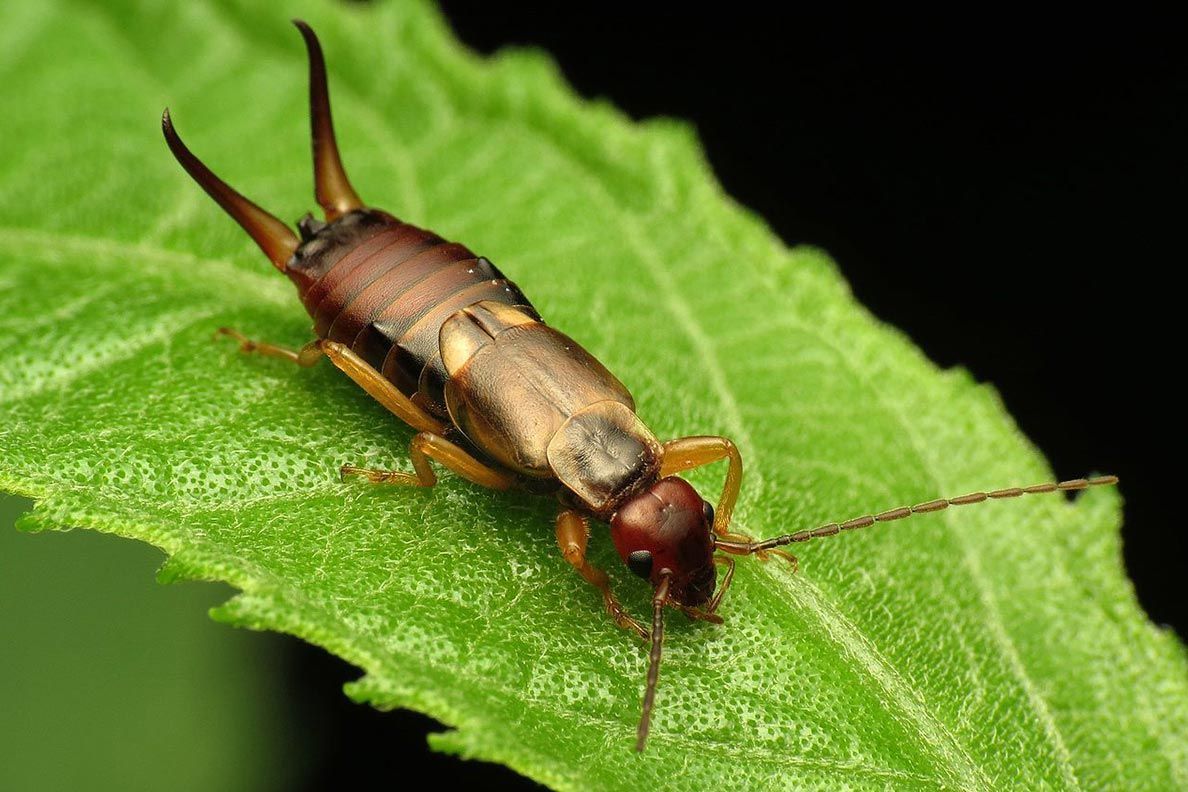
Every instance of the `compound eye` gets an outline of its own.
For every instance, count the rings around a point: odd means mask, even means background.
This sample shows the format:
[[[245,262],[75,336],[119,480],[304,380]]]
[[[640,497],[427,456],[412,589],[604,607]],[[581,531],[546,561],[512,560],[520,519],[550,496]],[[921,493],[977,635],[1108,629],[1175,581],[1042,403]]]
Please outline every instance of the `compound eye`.
[[[644,578],[650,578],[653,566],[653,557],[650,551],[642,550],[638,550],[630,553],[627,558],[626,562],[630,570],[637,575]]]
[[[712,529],[713,527],[715,516],[714,507],[707,501],[703,501],[703,514],[706,525]]]

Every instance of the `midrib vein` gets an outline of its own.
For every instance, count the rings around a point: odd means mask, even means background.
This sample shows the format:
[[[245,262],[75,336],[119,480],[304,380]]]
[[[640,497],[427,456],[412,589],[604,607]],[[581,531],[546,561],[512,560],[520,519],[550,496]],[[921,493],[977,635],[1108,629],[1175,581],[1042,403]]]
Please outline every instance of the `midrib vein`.
[[[821,627],[821,635],[844,650],[843,655],[887,693],[907,720],[916,732],[946,768],[945,774],[953,778],[963,789],[992,788],[992,783],[947,728],[928,711],[921,695],[888,664],[875,647],[839,609],[816,593],[808,609]],[[687,301],[676,287],[675,280],[646,236],[642,234],[634,216],[621,210],[597,179],[578,179],[585,192],[609,214],[616,218],[629,244],[635,251],[664,296],[665,304],[701,356],[712,386],[722,405],[727,426],[743,448],[754,449],[737,401],[712,342],[696,320]],[[583,173],[584,169],[558,151],[552,142],[538,135],[550,156]],[[757,466],[751,465],[748,472],[753,483],[762,479],[753,472]],[[775,585],[776,577],[770,574],[766,577]],[[800,594],[784,584],[789,594]]]

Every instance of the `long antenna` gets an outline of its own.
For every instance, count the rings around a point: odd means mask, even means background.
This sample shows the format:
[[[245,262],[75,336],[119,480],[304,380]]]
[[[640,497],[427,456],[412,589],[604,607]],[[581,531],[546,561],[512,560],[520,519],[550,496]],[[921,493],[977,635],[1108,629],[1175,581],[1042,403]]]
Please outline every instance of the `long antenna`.
[[[662,649],[664,625],[663,618],[663,609],[667,601],[672,577],[672,573],[666,569],[661,572],[661,580],[656,588],[653,598],[652,640],[647,679],[641,717],[637,732],[636,752],[641,752],[645,749],[658,680]]]
[[[180,138],[173,126],[167,107],[162,115],[162,130],[167,143],[174,156],[189,174],[253,239],[278,269],[285,272],[288,260],[300,244],[296,235],[281,221],[236,191],[207,168],[189,149]]]
[[[316,200],[324,210],[327,221],[332,221],[351,211],[362,207],[363,203],[351,185],[342,164],[334,132],[328,93],[326,71],[322,49],[314,31],[302,20],[294,19],[293,23],[299,29],[307,47],[309,63],[310,114]]]
[[[716,548],[728,553],[743,555],[758,553],[785,545],[836,535],[841,532],[869,527],[879,522],[888,522],[906,518],[915,514],[935,512],[954,506],[962,506],[981,502],[991,499],[1003,499],[1050,492],[1083,490],[1091,487],[1117,484],[1118,476],[1107,475],[1085,479],[1078,479],[1020,487],[1000,489],[988,492],[975,492],[954,498],[942,498],[906,507],[902,507],[851,519],[841,523],[829,523],[819,527],[760,541],[742,542],[717,539],[715,543]]]

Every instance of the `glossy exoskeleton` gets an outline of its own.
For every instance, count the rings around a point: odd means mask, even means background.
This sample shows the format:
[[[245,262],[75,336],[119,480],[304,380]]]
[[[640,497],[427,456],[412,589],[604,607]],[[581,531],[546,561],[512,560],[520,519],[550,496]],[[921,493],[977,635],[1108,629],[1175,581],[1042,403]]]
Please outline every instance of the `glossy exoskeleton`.
[[[922,513],[985,500],[1113,483],[1114,477],[1074,480],[931,501],[764,540],[729,531],[742,477],[742,459],[735,445],[725,437],[695,436],[660,442],[636,414],[633,398],[621,382],[575,341],[544,323],[528,299],[487,259],[360,201],[342,167],[333,132],[322,50],[311,28],[296,20],[308,50],[315,190],[325,221],[307,215],[297,224],[300,235],[221,181],[195,157],[177,136],[167,109],[161,122],[169,147],[187,172],[257,243],[274,265],[291,279],[314,322],[315,341],[296,351],[251,340],[227,327],[219,332],[240,342],[241,349],[310,366],[324,356],[417,433],[410,444],[413,473],[343,466],[342,473],[386,484],[432,486],[437,482],[430,459],[478,485],[501,490],[518,487],[559,498],[556,537],[564,558],[599,591],[613,621],[651,643],[650,660],[636,747],[644,749],[656,688],[663,635],[663,608],[675,606],[692,618],[721,623],[717,612],[734,573],[732,555],[781,556],[794,564],[796,559],[778,547]],[[613,543],[626,566],[654,587],[650,626],[629,615],[612,592],[607,575],[585,558],[590,519],[608,522]],[[715,507],[676,474],[726,459],[726,480]],[[717,579],[717,562],[726,567],[720,584]]]

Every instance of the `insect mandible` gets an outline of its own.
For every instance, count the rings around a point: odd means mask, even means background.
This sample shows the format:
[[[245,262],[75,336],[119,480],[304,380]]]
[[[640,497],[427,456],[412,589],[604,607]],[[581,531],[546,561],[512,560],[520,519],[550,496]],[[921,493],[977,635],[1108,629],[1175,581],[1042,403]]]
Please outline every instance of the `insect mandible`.
[[[252,340],[230,328],[218,332],[237,340],[243,350],[311,366],[324,356],[377,401],[417,431],[410,446],[413,473],[342,466],[342,476],[358,476],[375,483],[428,487],[437,483],[431,460],[476,484],[499,490],[518,488],[559,499],[555,535],[564,559],[600,592],[606,610],[615,623],[651,644],[636,750],[644,750],[657,686],[664,630],[664,607],[674,607],[694,619],[722,623],[717,613],[734,574],[734,555],[797,560],[780,547],[950,507],[1037,493],[1077,490],[1118,481],[1113,475],[1011,488],[925,502],[763,540],[729,530],[743,475],[742,456],[729,438],[691,435],[661,443],[636,414],[633,398],[623,384],[575,341],[545,324],[528,299],[488,259],[363,203],[346,177],[335,141],[322,50],[311,27],[295,19],[308,50],[315,195],[326,220],[307,214],[297,223],[299,235],[214,175],[179,139],[166,108],[161,122],[167,144],[184,169],[253,239],[278,269],[290,277],[314,323],[315,340],[298,351]],[[612,591],[608,575],[586,559],[590,520],[609,523],[612,541],[627,568],[653,585],[650,625],[628,614]],[[724,486],[714,506],[677,474],[723,460],[728,463]]]

